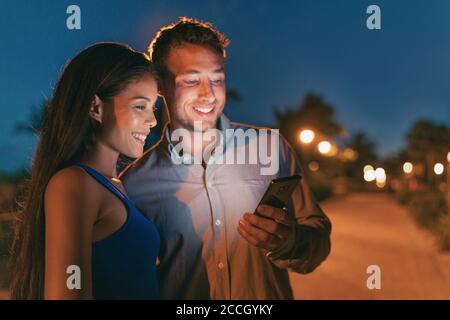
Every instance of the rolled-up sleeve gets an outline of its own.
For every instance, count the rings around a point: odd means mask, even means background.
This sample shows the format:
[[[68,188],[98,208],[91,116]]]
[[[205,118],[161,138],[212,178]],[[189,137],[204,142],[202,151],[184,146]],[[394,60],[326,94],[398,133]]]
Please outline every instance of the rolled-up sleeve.
[[[317,203],[304,177],[302,177],[301,181],[294,191],[290,201],[287,206],[288,213],[294,215],[296,223],[293,226],[293,230],[292,237],[286,241],[285,245],[277,251],[271,253],[268,257],[273,264],[283,269],[289,269],[296,272],[304,274],[311,272],[319,266],[329,255],[331,246],[330,242],[331,222]],[[294,152],[285,139],[280,135],[280,172],[282,176],[301,174],[301,168],[300,163]]]

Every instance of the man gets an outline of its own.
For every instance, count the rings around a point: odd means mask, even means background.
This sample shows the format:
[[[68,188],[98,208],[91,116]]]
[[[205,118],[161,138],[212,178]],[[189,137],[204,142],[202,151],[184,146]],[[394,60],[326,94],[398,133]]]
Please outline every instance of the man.
[[[161,77],[160,90],[168,107],[170,122],[163,130],[162,138],[157,144],[124,170],[123,177],[126,190],[133,201],[159,228],[161,239],[159,274],[160,291],[162,299],[293,299],[287,269],[302,273],[312,272],[329,255],[331,223],[315,202],[306,182],[302,180],[295,190],[286,210],[268,206],[257,207],[257,214],[253,214],[271,179],[300,174],[300,164],[286,141],[273,131],[265,131],[229,121],[222,113],[226,102],[225,77],[225,66],[227,39],[209,24],[182,17],[176,24],[161,29],[150,44],[150,55]],[[271,170],[258,163],[223,161],[251,153],[258,147],[263,149],[269,145],[272,150],[271,162],[277,163],[277,170]],[[241,133],[252,129],[256,134],[234,144],[236,132]],[[198,136],[215,129],[220,130],[219,134],[206,139]],[[207,154],[213,140],[216,148]],[[225,142],[222,149],[220,141]]]

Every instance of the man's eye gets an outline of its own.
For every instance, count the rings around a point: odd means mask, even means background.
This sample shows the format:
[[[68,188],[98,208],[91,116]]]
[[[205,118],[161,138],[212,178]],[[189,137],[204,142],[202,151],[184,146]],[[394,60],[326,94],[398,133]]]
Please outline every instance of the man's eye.
[[[224,80],[222,79],[219,79],[215,80],[211,80],[211,83],[215,85],[219,85],[223,84]]]
[[[198,83],[198,81],[196,80],[185,80],[184,82],[188,85],[194,85]]]

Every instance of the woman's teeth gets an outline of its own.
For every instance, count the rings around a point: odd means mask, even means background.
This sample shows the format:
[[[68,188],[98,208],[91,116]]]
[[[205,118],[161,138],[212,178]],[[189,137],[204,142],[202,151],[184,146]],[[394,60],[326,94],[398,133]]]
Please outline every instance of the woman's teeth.
[[[136,133],[132,133],[132,136],[138,140],[142,142],[145,142],[147,136],[144,134]]]
[[[194,110],[198,111],[198,112],[206,114],[207,113],[211,112],[214,108],[212,107],[194,107]]]

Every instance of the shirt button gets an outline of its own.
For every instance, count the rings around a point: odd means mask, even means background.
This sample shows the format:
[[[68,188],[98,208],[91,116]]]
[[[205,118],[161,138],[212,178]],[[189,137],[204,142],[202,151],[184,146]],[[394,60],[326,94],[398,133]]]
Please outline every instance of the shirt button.
[[[215,226],[220,226],[221,222],[218,218],[215,223],[217,225]]]
[[[183,164],[190,165],[192,165],[194,162],[193,158],[190,156],[183,156]]]
[[[224,266],[222,262],[221,261],[218,265],[218,267],[219,269],[223,269]]]

